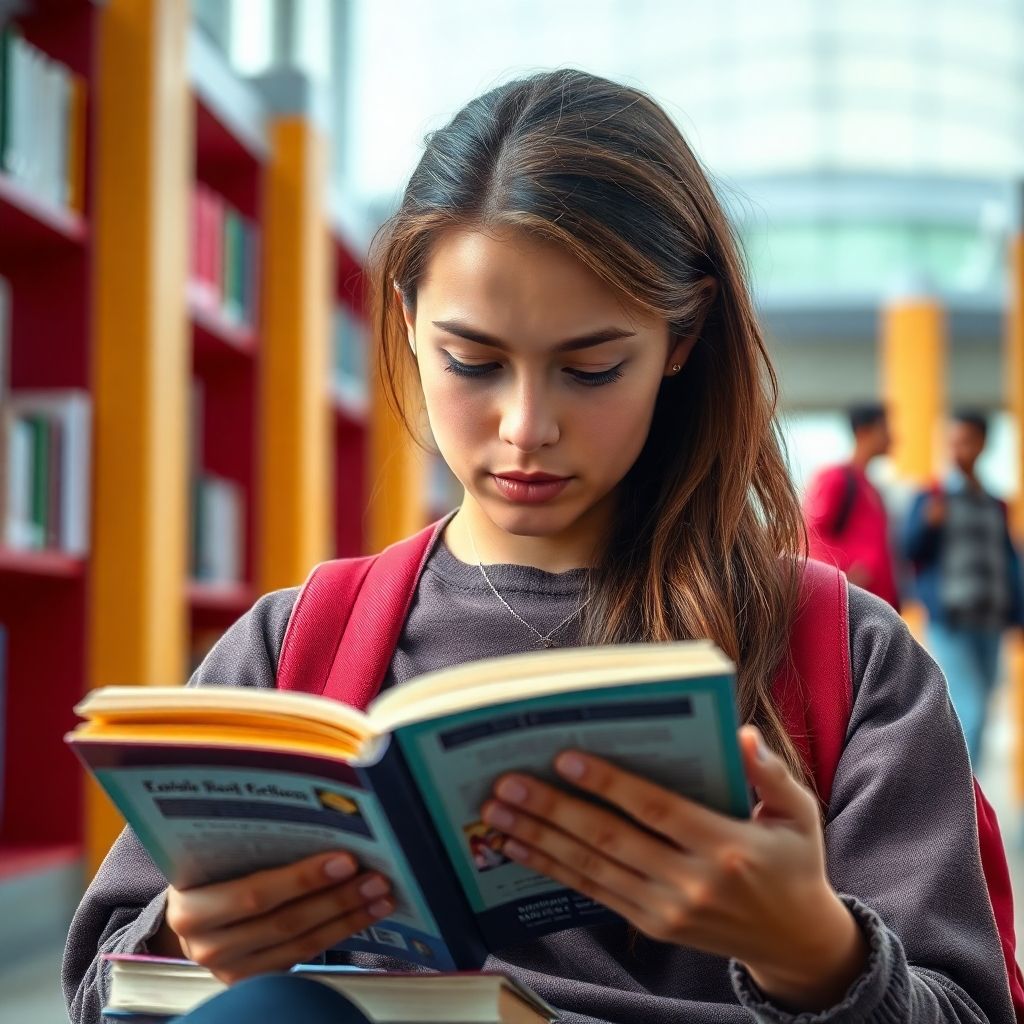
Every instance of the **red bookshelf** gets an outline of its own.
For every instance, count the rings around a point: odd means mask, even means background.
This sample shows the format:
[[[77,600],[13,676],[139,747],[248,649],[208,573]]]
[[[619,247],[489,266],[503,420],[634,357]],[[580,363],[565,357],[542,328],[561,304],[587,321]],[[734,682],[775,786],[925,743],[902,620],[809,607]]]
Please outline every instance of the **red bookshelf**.
[[[19,551],[0,547],[0,623],[6,632],[4,734],[0,739],[2,754],[2,805],[0,809],[0,882],[78,860],[83,839],[83,787],[80,767],[61,739],[76,722],[73,708],[87,690],[87,601],[88,559],[70,557],[57,551]],[[90,0],[44,0],[13,20],[26,41],[69,68],[84,82],[82,210],[66,209],[40,199],[16,179],[0,173],[0,273],[10,284],[9,384],[12,390],[70,388],[91,390],[90,358],[92,245],[89,233],[92,115],[100,9]]]
[[[46,251],[62,244],[78,247],[86,243],[88,234],[86,221],[80,214],[39,199],[16,180],[0,171],[0,250],[25,255],[34,250]]]
[[[332,405],[334,424],[334,538],[335,552],[338,558],[365,554],[367,543],[365,513],[367,498],[369,401],[366,396],[351,397],[343,391],[335,391]],[[334,302],[365,324],[368,317],[365,274],[349,243],[337,229],[332,235],[334,266]]]
[[[24,551],[0,547],[0,587],[8,579],[12,585],[17,585],[18,577],[73,580],[81,578],[87,569],[86,560],[54,551]]]
[[[194,457],[198,471],[230,482],[240,490],[244,541],[239,578],[228,580],[191,579],[188,589],[193,653],[208,646],[211,634],[221,632],[250,607],[253,599],[255,518],[256,412],[259,360],[259,318],[248,324],[226,316],[216,300],[204,295],[193,273],[187,298],[192,332],[192,373],[202,399],[198,410],[202,441]],[[195,98],[195,183],[255,227],[258,236],[261,221],[263,158],[238,139],[224,119],[197,94]],[[197,527],[193,504],[193,529]]]

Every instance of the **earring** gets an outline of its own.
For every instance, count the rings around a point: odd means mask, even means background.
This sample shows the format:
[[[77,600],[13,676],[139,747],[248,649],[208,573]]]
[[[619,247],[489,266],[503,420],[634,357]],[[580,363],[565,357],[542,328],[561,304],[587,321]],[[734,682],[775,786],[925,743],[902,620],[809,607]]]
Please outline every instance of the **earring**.
[[[682,364],[672,364],[671,369],[672,373],[679,373],[682,368]]]

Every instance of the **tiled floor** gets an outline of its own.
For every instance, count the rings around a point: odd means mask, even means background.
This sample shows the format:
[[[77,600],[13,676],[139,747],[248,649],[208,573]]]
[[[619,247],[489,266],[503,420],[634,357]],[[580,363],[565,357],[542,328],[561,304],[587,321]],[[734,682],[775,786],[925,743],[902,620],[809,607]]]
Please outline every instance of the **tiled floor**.
[[[53,944],[38,950],[21,960],[0,966],[0,1024],[59,1024],[67,1019],[59,988],[59,966],[62,949],[61,937],[56,937]],[[987,794],[999,813],[1017,893],[1017,935],[1024,935],[1024,885],[1024,847],[1022,843],[1022,817],[1012,793],[1011,761],[1013,736],[1012,727],[1003,699],[997,703],[981,775]]]
[[[62,951],[62,942],[59,938],[54,944],[38,950],[21,961],[5,964],[0,972],[0,1024],[57,1024],[68,1020],[59,986],[59,967]]]

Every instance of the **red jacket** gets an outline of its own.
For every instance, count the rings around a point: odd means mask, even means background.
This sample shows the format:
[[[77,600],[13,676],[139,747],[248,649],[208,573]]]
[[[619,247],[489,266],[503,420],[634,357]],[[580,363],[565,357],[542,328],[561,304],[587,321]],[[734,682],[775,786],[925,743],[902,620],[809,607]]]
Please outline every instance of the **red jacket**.
[[[827,467],[819,472],[809,484],[804,501],[804,513],[809,535],[810,554],[812,558],[833,564],[845,572],[851,581],[875,594],[898,609],[899,601],[886,509],[881,497],[862,470],[850,464]],[[840,522],[851,484],[853,497],[844,522]]]

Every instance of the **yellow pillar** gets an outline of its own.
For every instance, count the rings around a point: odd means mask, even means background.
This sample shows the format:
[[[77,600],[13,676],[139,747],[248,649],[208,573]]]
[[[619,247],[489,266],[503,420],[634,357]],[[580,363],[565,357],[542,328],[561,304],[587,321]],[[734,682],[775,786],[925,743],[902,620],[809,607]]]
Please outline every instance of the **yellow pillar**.
[[[930,297],[910,297],[892,301],[883,308],[881,316],[881,359],[882,393],[889,412],[894,435],[893,461],[897,472],[902,479],[924,486],[933,479],[937,470],[936,447],[944,409],[945,373],[947,354],[945,313],[940,303]]]
[[[926,296],[910,296],[892,300],[883,307],[880,320],[880,350],[881,392],[888,411],[894,438],[892,458],[898,477],[910,485],[925,486],[935,478],[938,469],[937,446],[944,411],[947,350],[945,313],[939,301]],[[903,615],[913,632],[920,638],[923,631],[924,610],[914,602],[904,606]]]
[[[186,58],[189,5],[178,0],[111,0],[103,7],[96,112],[94,224],[95,265],[94,292],[95,513],[90,582],[90,684],[179,684],[186,672],[185,570],[187,538],[186,428],[189,339],[184,301],[187,255],[188,202],[192,136]],[[87,790],[86,866],[95,869],[122,825],[118,813],[96,787]]]
[[[427,487],[428,455],[415,442],[388,402],[376,366],[372,375],[372,396],[370,407],[368,533],[368,550],[374,552],[421,529],[427,522]],[[413,379],[410,371],[410,381],[403,391],[410,396],[415,395],[419,385]],[[410,417],[415,424],[419,418],[410,410]]]
[[[1018,488],[1011,505],[1013,527],[1018,542],[1024,532],[1024,225],[1019,223],[1008,247],[1009,275],[1009,288],[1005,335],[1006,399],[1017,433],[1017,470]],[[1014,719],[1016,723],[1015,744],[1015,788],[1018,799],[1024,798],[1024,645],[1015,632],[1008,639],[1007,662],[1013,696]]]
[[[301,583],[315,563],[328,557],[330,549],[330,489],[329,318],[330,301],[328,229],[325,207],[327,188],[327,138],[305,111],[290,112],[281,108],[302,106],[303,89],[294,89],[296,72],[290,71],[265,78],[264,91],[278,106],[269,126],[271,152],[264,179],[263,288],[263,330],[260,361],[258,556],[258,585],[261,592]]]

